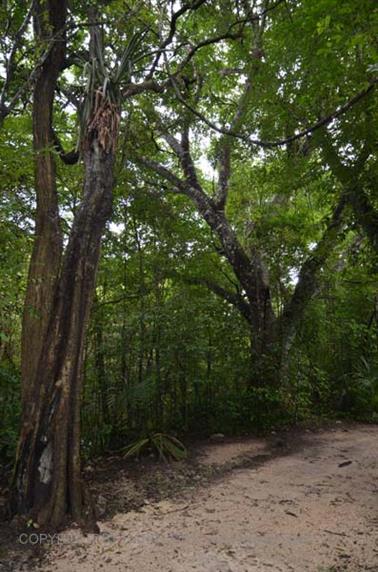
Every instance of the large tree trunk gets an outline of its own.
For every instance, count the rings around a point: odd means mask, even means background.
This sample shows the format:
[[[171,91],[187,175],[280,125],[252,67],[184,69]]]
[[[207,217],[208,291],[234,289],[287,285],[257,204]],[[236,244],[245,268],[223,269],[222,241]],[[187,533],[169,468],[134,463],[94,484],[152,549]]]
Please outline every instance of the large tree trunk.
[[[271,299],[269,282],[266,269],[260,254],[255,250],[249,257],[246,253],[223,213],[209,207],[210,199],[204,207],[198,199],[197,202],[198,208],[210,226],[218,236],[222,245],[223,251],[242,287],[245,292],[248,303],[248,311],[243,313],[250,327],[251,353],[251,368],[248,382],[252,386],[272,385],[276,381],[270,368],[271,358],[276,335],[276,317],[273,310]],[[236,305],[240,308],[240,303]]]
[[[36,374],[37,366],[52,307],[56,283],[60,268],[62,248],[62,238],[60,230],[58,202],[56,184],[56,168],[52,148],[53,144],[52,129],[53,103],[56,83],[65,58],[65,40],[66,0],[42,0],[36,3],[36,12],[34,17],[36,38],[38,42],[55,40],[36,82],[33,99],[33,144],[35,156],[36,216],[35,236],[29,270],[23,318],[21,346],[22,406],[24,420],[28,414],[30,399],[34,390],[34,385],[40,383]]]
[[[41,525],[60,526],[68,516],[81,523],[94,523],[94,516],[83,490],[80,473],[80,409],[84,344],[91,302],[94,293],[96,271],[99,258],[101,238],[107,220],[111,212],[113,178],[114,144],[104,139],[101,132],[113,134],[115,139],[118,120],[114,121],[115,109],[101,100],[94,115],[96,121],[87,137],[84,154],[85,178],[83,201],[75,218],[64,257],[48,327],[35,374],[41,382],[34,389],[29,401],[30,414],[26,423],[22,425],[16,464],[11,507],[14,512],[28,515]]]
[[[96,374],[97,382],[100,395],[102,420],[104,424],[108,425],[110,421],[110,415],[108,402],[105,358],[103,334],[103,318],[101,306],[97,304],[95,299],[95,306],[97,306],[95,313],[96,315],[94,322],[94,354]]]
[[[249,309],[248,313],[248,320],[252,327],[251,334],[253,353],[258,356],[265,352],[274,337],[274,332],[276,319],[271,301],[269,282],[266,269],[260,254],[255,249],[249,257],[228,221],[223,211],[218,209],[212,200],[200,189],[195,189],[194,183],[188,194],[196,204],[199,212],[218,237],[222,246],[223,252],[245,292],[248,302]]]

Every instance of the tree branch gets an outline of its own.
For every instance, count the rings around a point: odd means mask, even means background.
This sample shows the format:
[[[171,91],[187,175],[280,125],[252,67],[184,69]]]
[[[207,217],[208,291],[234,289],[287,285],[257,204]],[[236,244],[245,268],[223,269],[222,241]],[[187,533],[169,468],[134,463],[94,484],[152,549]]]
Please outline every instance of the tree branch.
[[[343,224],[344,220],[343,214],[347,201],[346,194],[342,193],[336,206],[335,207],[330,220],[322,237],[300,269],[298,281],[295,287],[294,292],[290,299],[286,304],[281,319],[285,338],[289,337],[295,333],[296,326],[302,317],[306,306],[309,301],[315,294],[318,286],[317,275],[320,269],[324,264],[335,245],[337,240],[338,234]]]
[[[79,155],[80,157],[79,151],[75,149],[69,152],[65,151],[58,136],[54,130],[53,130],[52,134],[54,146],[55,150],[57,151],[61,159],[65,164],[70,165],[76,164],[79,160]]]
[[[369,156],[369,143],[365,144],[353,167],[349,167],[343,164],[331,140],[329,133],[323,131],[320,143],[325,159],[333,174],[339,181],[343,187],[344,192],[346,199],[351,206],[358,222],[369,239],[374,249],[378,252],[378,213],[372,204],[359,179],[359,177]]]
[[[196,285],[201,285],[206,287],[216,294],[219,297],[236,307],[237,309],[248,322],[251,323],[251,313],[250,308],[248,304],[245,300],[240,294],[236,292],[232,292],[224,288],[218,284],[210,280],[205,278],[193,277],[185,277],[181,276],[179,277],[189,284]]]
[[[191,3],[187,3],[183,5],[180,9],[173,13],[170,23],[170,29],[168,35],[165,40],[161,43],[150,70],[147,76],[147,80],[151,79],[153,76],[162,54],[169,44],[170,45],[175,35],[178,21],[185,13],[191,10],[196,10],[207,1],[205,0],[196,0]]]
[[[126,91],[122,94],[126,99],[138,94],[148,91],[152,91],[156,93],[159,93],[163,92],[167,84],[166,82],[161,84],[151,79],[150,80],[146,80],[137,84],[129,83],[126,88]]]
[[[175,175],[168,169],[155,161],[138,156],[134,156],[134,160],[139,164],[152,170],[165,179],[170,182],[173,186],[172,191],[175,192],[187,195],[189,194],[188,190],[187,185],[184,181]]]
[[[32,0],[31,4],[20,27],[16,33],[13,44],[7,63],[5,73],[5,78],[1,93],[0,100],[0,111],[3,116],[3,110],[7,109],[5,102],[7,92],[9,85],[12,80],[16,66],[14,60],[21,41],[25,31],[30,22],[34,8],[35,0]]]
[[[187,109],[208,126],[215,131],[221,134],[230,136],[240,140],[252,146],[257,146],[263,148],[274,148],[282,146],[302,138],[311,134],[322,127],[329,124],[333,120],[344,114],[362,99],[373,91],[378,80],[374,79],[369,86],[355,95],[347,102],[328,115],[322,118],[312,125],[296,134],[280,140],[272,141],[266,141],[255,139],[241,133],[228,129],[220,127],[211,121],[203,114],[189,104],[183,97],[177,89],[176,93],[177,97],[182,104]]]
[[[260,24],[257,28],[251,52],[249,68],[246,81],[235,112],[230,125],[230,131],[235,132],[239,131],[245,117],[248,107],[249,100],[252,93],[252,81],[258,72],[260,65],[261,44],[265,23],[265,17],[263,17]],[[229,181],[231,174],[231,155],[233,143],[237,140],[224,134],[219,144],[220,148],[218,163],[218,179],[217,192],[215,200],[218,209],[224,210],[227,199],[229,185]],[[253,17],[251,13],[250,17]]]
[[[61,31],[59,31],[51,38],[47,47],[45,51],[40,58],[33,69],[30,73],[28,77],[13,96],[8,104],[3,103],[0,107],[0,125],[4,120],[13,110],[22,96],[30,85],[38,78],[44,65],[48,59],[50,55],[55,44],[55,39],[60,35]]]

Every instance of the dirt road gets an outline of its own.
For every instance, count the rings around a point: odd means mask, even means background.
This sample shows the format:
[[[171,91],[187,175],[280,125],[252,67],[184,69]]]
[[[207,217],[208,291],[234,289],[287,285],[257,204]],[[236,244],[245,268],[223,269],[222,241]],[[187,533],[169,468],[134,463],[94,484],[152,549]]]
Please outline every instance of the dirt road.
[[[171,499],[145,505],[142,510],[116,515],[110,520],[100,524],[101,534],[84,536],[77,530],[66,531],[58,544],[49,551],[42,567],[43,572],[190,572],[194,570],[202,572],[349,571],[378,571],[378,426],[343,427],[337,424],[334,429],[319,433],[306,433],[303,445],[292,452],[284,450],[287,444],[280,442],[275,445],[283,451],[273,456],[262,441],[252,439],[241,443],[214,444],[201,451],[200,462],[222,464],[239,458],[245,461],[221,478],[217,478],[207,485],[198,487],[179,500]]]

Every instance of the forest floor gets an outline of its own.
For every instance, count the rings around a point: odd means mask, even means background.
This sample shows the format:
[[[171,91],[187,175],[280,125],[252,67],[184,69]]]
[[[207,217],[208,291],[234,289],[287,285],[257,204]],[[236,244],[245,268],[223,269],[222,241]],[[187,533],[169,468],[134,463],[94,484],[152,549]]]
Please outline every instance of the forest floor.
[[[132,463],[116,457],[101,460],[87,468],[86,473],[101,514],[100,535],[84,534],[73,527],[60,534],[58,541],[40,551],[38,559],[29,545],[24,545],[24,552],[8,553],[1,570],[37,570],[45,572],[188,572],[195,570],[202,572],[294,572],[378,571],[378,426],[349,424],[337,422],[325,429],[294,430],[271,434],[269,438],[247,438],[201,443],[194,446],[190,459],[166,466],[148,459]]]

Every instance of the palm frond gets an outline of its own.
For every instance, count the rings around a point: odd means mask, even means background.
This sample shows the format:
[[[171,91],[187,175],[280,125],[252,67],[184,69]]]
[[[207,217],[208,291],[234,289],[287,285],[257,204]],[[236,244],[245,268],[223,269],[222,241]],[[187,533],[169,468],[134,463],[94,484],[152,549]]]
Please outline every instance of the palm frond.
[[[136,455],[138,456],[146,445],[150,442],[149,438],[145,438],[137,441],[130,445],[124,449],[125,453],[124,457],[128,457]]]
[[[181,441],[174,437],[166,434],[157,432],[145,438],[140,439],[122,450],[126,454],[123,456],[128,457],[140,454],[144,448],[148,446],[155,450],[159,458],[167,462],[170,459],[178,461],[187,457],[187,450]]]
[[[146,30],[134,33],[131,37],[124,50],[118,66],[113,76],[113,81],[118,85],[124,78],[127,82],[131,77],[133,60],[134,56],[140,45],[146,33]]]

